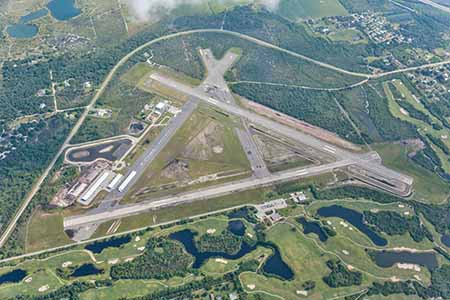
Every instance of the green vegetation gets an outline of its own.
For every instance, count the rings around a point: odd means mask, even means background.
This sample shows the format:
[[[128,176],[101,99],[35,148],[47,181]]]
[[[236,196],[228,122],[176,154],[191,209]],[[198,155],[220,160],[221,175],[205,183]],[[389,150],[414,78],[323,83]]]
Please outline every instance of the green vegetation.
[[[316,0],[284,0],[280,2],[277,13],[286,18],[290,20],[295,21],[300,18],[320,18],[328,16],[332,16],[347,15],[347,11],[345,9],[338,0],[314,1]]]
[[[224,252],[230,254],[235,254],[240,250],[242,242],[241,238],[233,234],[227,230],[223,230],[219,235],[213,234],[204,234],[198,238],[195,242],[197,249],[201,252]]]
[[[364,218],[368,223],[376,228],[376,229],[389,235],[402,235],[408,232],[415,242],[421,242],[424,238],[428,238],[431,242],[433,239],[432,234],[428,231],[426,227],[421,224],[421,222],[417,216],[406,218],[402,216],[398,213],[390,211],[382,211],[375,213],[368,211],[364,211]]]
[[[323,277],[323,281],[329,286],[333,288],[350,286],[355,285],[361,285],[362,281],[362,274],[357,271],[349,271],[347,267],[343,265],[340,261],[332,260],[328,260],[326,263],[327,267],[332,271],[327,276]]]
[[[191,256],[185,253],[181,245],[166,238],[153,238],[148,240],[144,254],[131,261],[111,267],[111,277],[114,279],[149,279],[153,278],[160,279],[167,279],[174,276],[184,276],[189,270],[189,268],[193,261]]]

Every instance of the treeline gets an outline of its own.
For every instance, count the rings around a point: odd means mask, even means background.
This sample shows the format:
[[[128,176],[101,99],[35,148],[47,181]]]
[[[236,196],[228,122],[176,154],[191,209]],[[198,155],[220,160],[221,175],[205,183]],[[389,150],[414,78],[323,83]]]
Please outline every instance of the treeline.
[[[353,286],[356,285],[356,286],[361,285],[362,281],[362,273],[355,271],[351,271],[344,265],[343,265],[341,261],[337,260],[328,260],[326,263],[327,267],[332,271],[327,276],[323,277],[323,281],[329,286],[333,288]]]
[[[287,114],[295,118],[336,133],[340,136],[355,143],[362,144],[362,140],[338,106],[331,93],[324,91],[315,91],[289,87],[273,86],[258,84],[253,84],[239,83],[231,87],[234,92],[258,103]]]
[[[364,211],[364,220],[374,227],[377,231],[385,233],[389,235],[402,235],[408,232],[412,239],[417,242],[421,242],[426,238],[431,241],[434,241],[433,236],[425,226],[421,224],[420,220],[418,216],[414,216],[406,218],[396,212],[390,211],[382,211],[375,213],[368,211]]]
[[[382,284],[375,282],[373,284],[368,290],[366,294],[367,296],[382,295],[386,297],[390,295],[400,294],[411,295],[416,295],[423,299],[450,299],[450,265],[444,265],[432,271],[431,272],[431,284],[427,287],[422,286],[418,281],[412,281],[386,282]]]
[[[53,158],[69,132],[72,126],[74,121],[66,118],[61,114],[46,120],[42,119],[35,123],[30,123],[22,126],[33,126],[26,132],[27,140],[22,140],[15,145],[16,149],[10,152],[6,158],[0,161],[0,210],[1,230],[4,230],[5,225],[10,219],[25,196],[29,191],[33,183]]]
[[[407,111],[409,115],[413,118],[420,120],[430,125],[434,125],[433,124],[431,117],[423,112],[417,109],[411,104],[408,102],[404,100],[402,101],[397,101],[398,105]]]
[[[450,230],[450,217],[448,213],[450,208],[450,204],[437,205],[433,204],[428,204],[412,200],[407,200],[379,191],[364,187],[347,185],[342,187],[322,189],[318,190],[315,186],[311,186],[311,191],[316,199],[325,200],[329,200],[351,198],[362,198],[381,203],[403,202],[412,206],[417,214],[422,214],[435,228],[438,233],[443,234],[448,230]]]
[[[111,267],[110,275],[112,279],[116,280],[121,279],[167,279],[176,276],[184,276],[190,271],[190,267],[193,262],[193,257],[190,255],[184,252],[183,248],[178,242],[163,237],[149,239],[144,253],[136,258],[132,261],[119,264]]]
[[[196,248],[197,246],[198,251],[203,252],[217,252],[219,253],[224,252],[228,254],[234,254],[238,252],[241,248],[242,242],[242,238],[235,235],[228,230],[223,230],[219,235],[211,234],[204,234],[199,238],[195,240]]]

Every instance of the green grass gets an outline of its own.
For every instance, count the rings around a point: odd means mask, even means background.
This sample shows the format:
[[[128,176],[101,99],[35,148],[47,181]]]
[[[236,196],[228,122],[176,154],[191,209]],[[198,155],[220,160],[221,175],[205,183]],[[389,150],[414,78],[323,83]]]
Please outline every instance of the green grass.
[[[327,36],[333,41],[342,41],[352,43],[368,43],[367,38],[366,40],[362,33],[357,30],[353,29],[347,29],[343,30],[339,30]]]
[[[138,84],[144,77],[146,75],[155,70],[154,69],[154,68],[149,65],[148,63],[142,62],[135,65],[123,75],[121,76],[121,80],[126,83],[132,86]]]
[[[26,252],[31,252],[67,244],[72,242],[64,232],[63,229],[63,217],[60,213],[47,214],[41,211],[38,211],[33,214],[27,227]]]
[[[293,21],[304,18],[319,18],[331,16],[341,16],[348,15],[348,13],[338,0],[281,0],[278,8],[277,13],[284,17]]]
[[[88,290],[80,295],[80,300],[114,300],[123,298],[126,294],[127,297],[133,297],[142,296],[166,288],[163,284],[155,281],[150,281],[120,280],[116,281],[112,287],[105,287],[97,289]]]
[[[414,178],[414,198],[421,201],[435,203],[439,203],[447,199],[447,198],[450,193],[450,186],[437,175],[413,163],[407,156],[410,151],[408,148],[400,144],[377,144],[373,146],[374,150],[378,152],[382,158],[384,165],[398,171],[404,172]]]
[[[388,98],[389,102],[389,107],[393,115],[400,119],[411,123],[417,126],[419,131],[423,136],[425,133],[429,133],[440,140],[442,136],[450,137],[450,130],[442,126],[442,122],[439,120],[428,111],[421,102],[417,102],[408,88],[399,80],[393,80],[392,83],[400,94],[404,96],[403,101],[407,101],[418,110],[429,116],[434,123],[440,124],[443,128],[442,130],[437,130],[428,124],[403,113],[394,97],[393,90],[392,92],[387,82],[383,83],[383,87]],[[450,172],[450,163],[447,156],[438,147],[434,146],[433,148],[440,159],[443,168],[446,172]],[[450,148],[450,140],[446,139],[442,141]],[[429,144],[432,144],[431,140]]]

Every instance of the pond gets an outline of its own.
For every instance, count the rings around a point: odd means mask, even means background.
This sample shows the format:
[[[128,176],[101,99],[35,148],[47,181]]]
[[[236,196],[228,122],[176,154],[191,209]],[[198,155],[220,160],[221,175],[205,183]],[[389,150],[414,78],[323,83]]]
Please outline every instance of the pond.
[[[65,21],[77,16],[81,13],[81,10],[75,6],[75,0],[53,0],[48,3],[47,7],[50,11],[52,16],[56,19],[60,21]]]
[[[233,220],[235,221],[230,221],[229,220],[227,229],[234,234],[238,236],[242,236],[245,234],[246,228],[244,223],[240,220]]]
[[[277,276],[285,280],[289,280],[293,279],[294,275],[294,274],[290,267],[283,261],[280,253],[277,247],[276,247],[269,245],[265,245],[273,250],[273,255],[270,256],[264,264],[262,268],[265,273]]]
[[[293,273],[287,264],[283,261],[277,248],[267,243],[263,243],[259,242],[254,245],[250,245],[243,241],[241,248],[236,254],[230,254],[222,252],[199,252],[196,247],[194,239],[196,234],[188,229],[187,229],[170,234],[169,237],[182,243],[187,252],[195,258],[192,268],[196,269],[200,268],[207,259],[218,257],[230,260],[238,259],[255,250],[259,246],[261,246],[272,249],[274,253],[265,263],[263,267],[264,272],[275,275],[284,279],[288,280],[293,278]]]
[[[7,26],[6,30],[9,36],[13,38],[20,39],[32,38],[37,35],[37,34],[39,30],[38,26],[37,26],[33,24],[19,24],[21,23]]]
[[[300,217],[299,219],[298,217],[298,221],[303,227],[303,233],[305,234],[314,233],[319,237],[320,241],[325,242],[328,238],[327,234],[318,222],[313,222],[315,221],[308,222],[304,217]]]
[[[11,271],[2,275],[0,275],[0,284],[11,283],[16,283],[21,281],[27,276],[27,272],[24,270],[20,269],[16,269],[16,270]]]
[[[124,244],[125,244],[131,241],[131,237],[129,236],[122,236],[124,237],[114,238],[105,241],[101,241],[95,242],[91,244],[89,244],[84,248],[86,249],[93,252],[93,253],[97,254],[101,253],[104,249],[111,247],[117,248]]]
[[[93,162],[98,159],[102,159],[110,161],[115,161],[121,158],[128,150],[132,145],[132,141],[129,139],[122,139],[116,141],[108,142],[96,145],[83,147],[69,150],[66,157],[70,161],[76,163],[86,163]]]
[[[379,267],[386,268],[390,267],[397,263],[401,263],[414,264],[427,267],[430,271],[438,267],[438,262],[435,253],[431,252],[421,252],[399,251],[384,251],[376,251],[373,255],[375,262]]]
[[[36,11],[30,13],[20,18],[19,23],[23,24],[36,20],[45,16],[48,14],[48,10],[45,8],[43,8]]]
[[[321,217],[337,217],[341,218],[345,220],[367,236],[375,245],[380,246],[387,246],[387,240],[382,237],[377,233],[370,228],[369,226],[364,223],[362,214],[354,210],[350,209],[337,205],[331,205],[333,206],[323,207],[319,208],[317,212]]]
[[[443,235],[441,238],[441,242],[446,246],[450,248],[450,234],[446,234],[448,235]]]
[[[90,264],[84,264],[79,267],[73,271],[73,273],[69,276],[74,277],[80,277],[85,276],[102,274],[104,271],[101,269],[96,268],[92,263],[88,263]]]

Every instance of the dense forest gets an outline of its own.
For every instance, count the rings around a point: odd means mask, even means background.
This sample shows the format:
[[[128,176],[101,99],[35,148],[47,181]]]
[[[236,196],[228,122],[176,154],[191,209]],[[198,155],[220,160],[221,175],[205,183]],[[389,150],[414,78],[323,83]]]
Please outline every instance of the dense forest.
[[[350,271],[341,261],[333,260],[328,260],[326,263],[327,267],[332,271],[327,276],[323,277],[323,281],[329,286],[333,288],[344,287],[356,285],[361,285],[362,281],[362,273],[355,271]]]
[[[228,254],[235,254],[240,250],[242,242],[242,238],[235,235],[228,230],[225,230],[218,235],[214,234],[205,234],[201,236],[195,241],[198,251],[203,252],[217,252],[219,253],[224,252]]]
[[[180,244],[167,238],[159,237],[161,238],[152,238],[148,240],[144,253],[132,261],[116,265],[111,268],[110,276],[114,279],[149,279],[153,278],[160,279],[167,279],[174,276],[184,276],[190,269],[190,267],[193,262],[193,257],[186,253]]]

